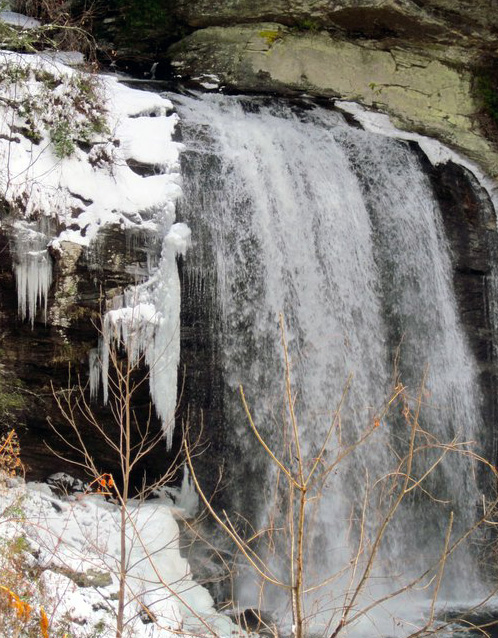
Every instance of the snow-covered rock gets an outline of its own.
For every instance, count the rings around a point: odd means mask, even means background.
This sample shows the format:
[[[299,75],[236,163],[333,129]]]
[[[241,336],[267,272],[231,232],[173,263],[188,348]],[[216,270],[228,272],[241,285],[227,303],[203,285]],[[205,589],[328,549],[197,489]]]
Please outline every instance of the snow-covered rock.
[[[40,21],[17,12],[4,10],[5,11],[0,11],[0,21],[12,26],[18,27],[24,29],[30,29],[37,28],[41,25]]]
[[[127,87],[113,75],[97,76],[78,71],[61,63],[60,56],[26,55],[4,51],[0,55],[0,165],[5,168],[0,174],[0,194],[13,212],[1,222],[12,238],[14,266],[17,282],[19,316],[33,322],[41,309],[45,321],[68,327],[67,306],[75,302],[69,291],[75,286],[68,281],[65,289],[54,294],[60,305],[46,306],[52,281],[53,255],[64,267],[64,261],[77,261],[82,253],[73,258],[75,244],[89,251],[103,229],[112,227],[154,238],[162,248],[155,263],[151,263],[147,273],[141,273],[136,287],[127,290],[113,305],[121,311],[119,324],[125,333],[147,335],[135,343],[132,355],[144,353],[149,366],[151,395],[167,439],[171,443],[176,397],[176,383],[179,349],[180,288],[175,256],[186,251],[190,234],[185,225],[175,224],[175,203],[180,195],[179,155],[182,145],[172,140],[178,118],[170,101],[160,95]],[[101,352],[103,366],[107,365],[107,341]],[[114,315],[110,315],[104,325],[116,324]]]
[[[20,479],[9,479],[9,485],[0,485],[0,528],[3,540],[23,537],[23,547],[30,548],[24,560],[30,560],[32,572],[38,574],[43,586],[30,602],[33,607],[42,606],[50,617],[52,633],[62,628],[75,638],[92,635],[91,631],[101,630],[100,636],[115,636],[115,620],[121,552],[121,519],[120,508],[99,494],[87,493],[59,499],[47,484],[25,482]],[[208,591],[193,581],[187,561],[181,557],[179,549],[179,530],[173,514],[171,498],[165,497],[146,502],[130,501],[126,511],[126,600],[125,615],[131,638],[171,638],[179,632],[186,635],[208,635],[229,636],[235,628],[229,618],[216,613]]]

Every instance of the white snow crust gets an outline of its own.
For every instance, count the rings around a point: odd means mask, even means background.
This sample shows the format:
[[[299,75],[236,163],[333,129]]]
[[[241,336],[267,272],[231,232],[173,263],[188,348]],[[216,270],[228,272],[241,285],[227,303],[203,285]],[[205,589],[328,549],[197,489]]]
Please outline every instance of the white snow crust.
[[[40,55],[49,62],[53,62],[53,61],[61,63],[65,65],[74,66],[82,66],[86,63],[85,56],[79,51],[43,51]]]
[[[191,78],[195,81],[198,82],[200,86],[201,86],[207,90],[216,90],[220,89],[221,82],[218,76],[211,74],[203,74],[203,75]]]
[[[99,638],[115,637],[115,613],[117,609],[117,600],[120,547],[120,509],[102,495],[86,493],[61,498],[56,496],[48,485],[37,483],[26,484],[20,479],[8,479],[10,485],[0,484],[0,528],[3,540],[23,537],[29,544],[33,567],[42,572],[41,579],[51,600],[42,600],[51,623],[51,635],[56,635],[55,628],[69,621],[70,626],[64,629],[76,638],[97,634],[96,628],[100,628]],[[236,630],[229,618],[217,613],[207,590],[193,581],[187,561],[180,556],[178,524],[172,514],[183,516],[181,490],[169,490],[169,494],[148,502],[130,502],[128,509],[127,556],[128,572],[127,579],[126,612],[130,638],[171,638],[179,633],[186,636],[214,635],[229,636]],[[73,574],[107,575],[108,585],[77,586]],[[146,608],[157,621],[143,623]],[[72,478],[59,475],[58,480]],[[178,503],[173,507],[172,495]]]
[[[37,28],[42,25],[40,21],[22,14],[15,12],[5,10],[7,11],[0,11],[0,20],[3,22],[12,26],[19,27],[23,29],[30,29]]]

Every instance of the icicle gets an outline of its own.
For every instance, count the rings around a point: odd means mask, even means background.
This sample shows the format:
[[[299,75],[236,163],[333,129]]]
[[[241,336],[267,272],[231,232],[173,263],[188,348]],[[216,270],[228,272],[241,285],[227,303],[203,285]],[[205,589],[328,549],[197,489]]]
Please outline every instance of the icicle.
[[[89,375],[90,397],[91,400],[95,400],[97,397],[101,379],[101,368],[99,355],[99,351],[96,347],[89,351]]]
[[[43,307],[45,324],[47,319],[47,309],[48,293],[52,280],[52,264],[47,248],[47,238],[45,234],[31,229],[20,228],[15,240],[14,253],[16,262],[14,266],[18,299],[18,314],[23,321],[28,317],[33,327],[38,308]]]
[[[196,491],[187,466],[185,463],[183,469],[183,476],[180,494],[178,502],[178,506],[184,510],[186,517],[191,518],[195,517],[199,506],[199,497]]]
[[[108,381],[110,350],[114,344],[122,342],[132,363],[136,363],[143,354],[145,362],[149,369],[149,381],[151,397],[158,416],[161,420],[167,447],[171,447],[174,427],[177,393],[177,371],[180,353],[179,317],[180,311],[180,285],[175,257],[186,252],[190,239],[190,231],[186,224],[173,224],[164,240],[161,258],[157,271],[148,282],[129,291],[123,300],[123,307],[107,312],[104,318],[99,350],[102,369],[102,379],[104,402],[107,403],[109,394]]]
[[[152,293],[157,311],[160,317],[154,340],[148,344],[146,352],[146,361],[150,369],[150,386],[151,394],[158,415],[162,421],[168,448],[171,448],[174,427],[177,395],[177,373],[180,355],[180,284],[176,261],[177,254],[185,254],[190,242],[190,230],[186,224],[174,224],[165,238],[161,259],[156,277],[157,285]]]

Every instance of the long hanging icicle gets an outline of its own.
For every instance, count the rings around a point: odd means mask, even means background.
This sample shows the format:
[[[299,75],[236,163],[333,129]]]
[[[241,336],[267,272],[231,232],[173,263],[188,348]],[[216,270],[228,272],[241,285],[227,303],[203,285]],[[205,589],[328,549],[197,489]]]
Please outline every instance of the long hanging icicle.
[[[172,225],[164,240],[161,258],[157,270],[147,282],[128,291],[121,299],[121,307],[107,312],[104,317],[99,349],[99,357],[101,362],[104,403],[108,402],[108,381],[110,348],[117,343],[123,343],[131,363],[136,363],[142,355],[149,370],[149,382],[151,397],[157,414],[161,421],[167,447],[171,447],[174,427],[177,396],[177,373],[180,355],[180,284],[176,260],[177,255],[184,255],[190,242],[190,230],[186,224],[178,223]],[[98,378],[93,360],[92,370],[92,394],[95,395]]]
[[[43,308],[44,319],[46,323],[47,315],[48,292],[52,281],[52,263],[47,249],[48,239],[44,233],[24,226],[19,226],[16,230],[13,250],[15,262],[14,269],[16,280],[18,303],[18,314],[22,320],[28,319],[33,327],[38,308]]]

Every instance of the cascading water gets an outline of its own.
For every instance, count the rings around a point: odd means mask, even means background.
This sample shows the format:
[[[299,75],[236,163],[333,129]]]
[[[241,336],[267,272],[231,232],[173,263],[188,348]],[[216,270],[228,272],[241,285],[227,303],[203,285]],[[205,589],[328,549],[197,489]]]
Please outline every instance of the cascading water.
[[[451,542],[472,525],[479,496],[470,459],[455,448],[474,439],[481,425],[481,402],[475,367],[460,325],[453,291],[449,256],[438,207],[417,158],[407,143],[349,127],[341,114],[313,106],[297,107],[270,100],[209,95],[201,99],[180,96],[175,100],[182,120],[184,193],[179,215],[192,227],[194,246],[185,266],[193,272],[214,273],[215,299],[218,306],[225,414],[231,431],[232,462],[244,480],[238,494],[232,494],[232,509],[251,514],[254,526],[265,526],[274,514],[269,511],[270,464],[249,430],[236,388],[242,383],[258,428],[273,449],[280,450],[283,361],[278,325],[279,313],[284,313],[304,453],[309,460],[317,456],[348,378],[353,376],[341,413],[341,444],[358,440],[380,414],[374,434],[328,476],[327,486],[319,496],[309,532],[315,542],[307,564],[308,586],[337,574],[331,585],[310,596],[308,613],[333,629],[364,568],[379,527],[394,499],[384,474],[402,466],[410,419],[395,407],[384,416],[383,409],[400,378],[415,409],[420,398],[420,424],[428,434],[417,434],[413,476],[406,501],[389,523],[372,571],[374,584],[364,589],[358,609],[408,584],[431,566],[438,568],[451,510],[455,514]],[[479,582],[470,551],[462,550],[446,566],[447,577],[442,586],[443,597],[461,599]],[[241,575],[238,594],[241,605],[257,605],[258,589]],[[417,583],[415,600],[430,599],[434,589],[433,572]],[[361,532],[356,527],[364,508],[365,550],[351,574]],[[341,446],[338,427],[328,445],[324,464],[334,458]],[[269,593],[265,605],[279,605],[275,593]],[[435,441],[454,445],[442,449]]]

